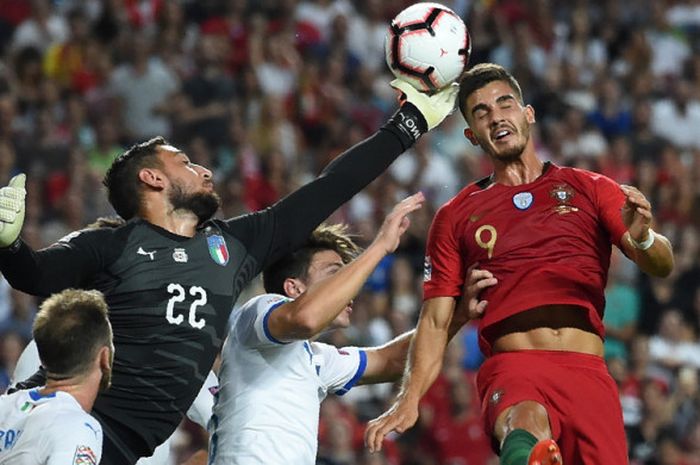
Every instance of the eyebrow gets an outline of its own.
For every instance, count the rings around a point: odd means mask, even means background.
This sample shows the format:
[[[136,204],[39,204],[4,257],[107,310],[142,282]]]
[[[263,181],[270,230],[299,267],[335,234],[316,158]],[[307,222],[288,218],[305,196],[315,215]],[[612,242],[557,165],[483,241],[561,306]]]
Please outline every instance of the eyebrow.
[[[515,101],[515,97],[511,94],[504,94],[506,95],[499,96],[496,100],[496,104],[500,104],[507,101],[511,101],[511,100]],[[482,110],[487,111],[489,107],[485,104],[483,103],[479,103],[472,108],[471,113],[473,116],[477,111]]]

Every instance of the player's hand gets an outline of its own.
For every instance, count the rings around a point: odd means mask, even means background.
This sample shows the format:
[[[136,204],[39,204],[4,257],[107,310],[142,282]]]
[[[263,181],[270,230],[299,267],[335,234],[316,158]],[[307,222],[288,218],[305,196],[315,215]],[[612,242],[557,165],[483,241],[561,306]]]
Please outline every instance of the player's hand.
[[[457,96],[459,89],[459,85],[454,83],[431,95],[419,91],[407,82],[399,79],[395,79],[390,84],[392,87],[400,92],[399,101],[404,102],[406,101],[412,103],[420,112],[426,121],[429,131],[437,126],[450,114],[454,111]]]
[[[7,186],[0,189],[0,248],[4,248],[13,244],[19,236],[23,224],[25,213],[25,198],[26,194],[25,185],[26,178],[25,174],[18,174],[12,178]]]
[[[403,433],[414,425],[418,418],[418,404],[406,400],[403,398],[396,401],[389,410],[377,418],[369,422],[365,434],[365,444],[369,451],[373,453],[381,451],[384,438],[391,432]]]
[[[649,230],[653,216],[651,210],[651,205],[644,195],[636,188],[628,185],[620,185],[621,188],[626,197],[626,201],[622,208],[622,219],[629,232],[631,238],[640,243],[644,241],[648,238]]]
[[[374,243],[384,248],[386,254],[394,252],[398,246],[402,235],[410,225],[409,214],[421,208],[425,200],[423,192],[419,192],[410,196],[398,203],[386,217],[375,239]]]
[[[483,316],[483,314],[488,304],[487,300],[479,300],[479,296],[481,291],[498,283],[498,281],[489,270],[476,269],[477,264],[473,264],[467,271],[465,282],[463,288],[463,294],[458,306],[456,312],[462,315],[466,315],[469,320],[477,319]]]

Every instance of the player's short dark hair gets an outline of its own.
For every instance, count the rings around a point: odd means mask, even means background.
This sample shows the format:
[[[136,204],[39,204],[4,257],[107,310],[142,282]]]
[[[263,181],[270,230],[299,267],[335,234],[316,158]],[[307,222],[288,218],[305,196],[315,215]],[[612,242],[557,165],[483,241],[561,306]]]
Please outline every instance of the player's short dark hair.
[[[84,290],[68,289],[51,296],[43,302],[33,324],[33,337],[36,343],[42,365],[47,371],[49,378],[68,378],[88,373],[97,354],[102,347],[112,347],[112,331],[108,318],[108,307],[101,292],[94,290]]]
[[[347,264],[355,258],[360,252],[360,247],[353,241],[346,225],[342,224],[336,224],[330,225],[322,224],[313,231],[304,245],[294,251],[287,254],[265,269],[263,275],[263,282],[266,292],[285,295],[284,286],[284,281],[289,278],[297,278],[305,281],[308,277],[309,266],[314,255],[319,252],[331,250],[339,254],[343,262]]]
[[[128,221],[139,213],[141,205],[141,199],[140,190],[141,186],[138,176],[139,171],[143,168],[153,168],[162,166],[157,156],[159,146],[168,145],[167,141],[162,137],[155,137],[145,142],[134,145],[116,158],[108,170],[102,182],[107,189],[109,201],[115,210],[123,219]]]
[[[458,105],[463,116],[467,121],[467,115],[466,102],[468,97],[477,90],[482,88],[488,84],[495,81],[502,81],[508,84],[512,88],[521,104],[524,103],[520,86],[515,77],[511,74],[502,66],[492,63],[482,63],[476,65],[464,73],[460,81],[460,87],[458,97]]]

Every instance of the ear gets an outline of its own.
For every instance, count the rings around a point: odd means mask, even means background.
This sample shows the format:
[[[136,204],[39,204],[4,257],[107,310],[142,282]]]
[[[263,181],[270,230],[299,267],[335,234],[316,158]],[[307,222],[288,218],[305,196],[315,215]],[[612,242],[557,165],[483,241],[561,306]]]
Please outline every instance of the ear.
[[[99,365],[102,371],[109,370],[111,369],[113,356],[113,351],[109,347],[105,346],[100,349],[98,356]]]
[[[155,168],[147,167],[141,169],[138,174],[139,180],[148,186],[157,189],[161,189],[165,188],[166,178],[161,170]]]
[[[526,121],[530,124],[534,124],[536,121],[534,108],[530,105],[526,105],[524,111],[525,109]]]
[[[285,293],[288,297],[295,298],[299,297],[306,289],[306,285],[301,281],[296,278],[286,278],[283,284],[283,288]]]
[[[471,129],[471,128],[468,127],[464,129],[464,135],[472,144],[472,145],[476,146],[480,145],[474,133]]]

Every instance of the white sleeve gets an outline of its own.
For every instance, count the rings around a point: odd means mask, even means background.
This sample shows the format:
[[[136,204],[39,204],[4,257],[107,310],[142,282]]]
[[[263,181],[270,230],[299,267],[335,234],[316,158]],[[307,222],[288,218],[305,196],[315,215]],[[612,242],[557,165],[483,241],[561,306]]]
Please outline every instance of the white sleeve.
[[[22,353],[17,361],[10,385],[13,386],[18,382],[24,381],[34,375],[40,367],[41,363],[39,357],[38,350],[35,341],[31,340]]]
[[[211,370],[193,403],[187,411],[187,417],[207,430],[207,425],[212,414],[214,402],[214,395],[218,389],[219,381],[216,375]]]
[[[320,378],[322,382],[326,387],[328,391],[337,395],[342,395],[346,393],[360,380],[364,373],[367,365],[367,355],[364,350],[354,347],[337,348],[331,345],[315,342],[311,343],[314,362]]]
[[[269,330],[268,323],[271,312],[285,303],[291,301],[289,298],[278,294],[264,294],[248,301],[238,310],[238,314],[233,321],[233,331],[235,336],[242,345],[247,347],[256,348],[279,346],[286,343],[273,337]]]
[[[45,459],[43,465],[98,465],[101,459],[103,435],[101,427],[98,421],[92,417],[84,415],[58,416],[45,431],[46,438],[44,455]]]

